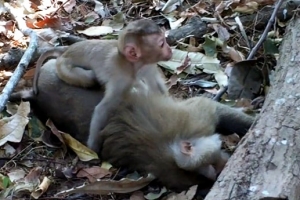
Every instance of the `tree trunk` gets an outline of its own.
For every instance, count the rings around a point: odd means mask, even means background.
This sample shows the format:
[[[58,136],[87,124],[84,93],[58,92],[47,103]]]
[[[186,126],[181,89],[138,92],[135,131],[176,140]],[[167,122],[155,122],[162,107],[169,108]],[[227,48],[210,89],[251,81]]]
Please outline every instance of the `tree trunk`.
[[[300,199],[300,114],[300,36],[299,32],[300,28],[300,18],[293,19],[287,28],[284,40],[281,46],[280,57],[276,69],[275,79],[268,95],[266,99],[260,115],[247,134],[241,141],[239,146],[227,164],[205,200],[248,200],[271,199],[283,199],[296,200]]]

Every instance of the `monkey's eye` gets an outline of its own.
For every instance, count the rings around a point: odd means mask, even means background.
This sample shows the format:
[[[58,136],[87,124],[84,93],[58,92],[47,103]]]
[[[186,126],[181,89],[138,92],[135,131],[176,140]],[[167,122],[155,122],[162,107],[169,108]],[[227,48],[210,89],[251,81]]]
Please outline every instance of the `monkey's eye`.
[[[163,40],[160,45],[160,46],[162,49],[165,43]]]

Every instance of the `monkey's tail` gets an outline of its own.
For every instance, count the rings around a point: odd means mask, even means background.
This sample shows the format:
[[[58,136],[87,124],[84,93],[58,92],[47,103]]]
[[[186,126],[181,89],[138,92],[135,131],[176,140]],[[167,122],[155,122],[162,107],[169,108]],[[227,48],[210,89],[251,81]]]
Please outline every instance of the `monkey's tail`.
[[[48,50],[41,55],[37,61],[34,77],[33,82],[33,91],[36,96],[38,93],[38,80],[40,72],[40,70],[44,62],[47,58],[54,57],[56,58],[60,56],[66,51],[68,47],[66,46],[63,46],[59,47],[55,47],[49,50]]]

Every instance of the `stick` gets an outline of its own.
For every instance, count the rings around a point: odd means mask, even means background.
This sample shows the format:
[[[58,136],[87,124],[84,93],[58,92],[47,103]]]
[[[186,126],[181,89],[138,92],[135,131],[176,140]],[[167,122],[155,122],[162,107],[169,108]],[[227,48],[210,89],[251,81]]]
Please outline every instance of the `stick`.
[[[278,11],[280,7],[283,2],[283,0],[278,0],[278,1],[271,16],[270,20],[269,20],[267,25],[262,35],[259,40],[251,51],[247,59],[248,60],[252,59],[255,54],[265,40],[267,36],[268,32],[270,29],[272,24],[274,24],[275,19],[277,12]]]
[[[27,67],[37,48],[38,44],[38,38],[35,32],[27,27],[22,17],[22,15],[19,10],[12,7],[7,3],[3,3],[7,9],[17,22],[18,27],[22,32],[25,35],[29,36],[31,40],[27,49],[21,59],[12,76],[7,83],[3,90],[1,95],[0,96],[0,113],[4,108],[12,92],[27,68]]]

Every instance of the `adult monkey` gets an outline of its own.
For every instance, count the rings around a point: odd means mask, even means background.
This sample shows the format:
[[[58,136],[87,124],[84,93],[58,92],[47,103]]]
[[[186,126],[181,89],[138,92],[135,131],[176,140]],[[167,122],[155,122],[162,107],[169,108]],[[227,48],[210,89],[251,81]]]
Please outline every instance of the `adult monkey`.
[[[212,184],[218,171],[217,165],[227,161],[220,150],[220,141],[214,131],[224,129],[226,135],[236,131],[240,136],[244,135],[253,121],[252,117],[229,107],[205,98],[194,98],[184,101],[176,101],[168,97],[157,95],[138,95],[126,101],[116,109],[117,114],[111,118],[101,134],[104,142],[101,157],[116,166],[122,166],[145,173],[153,173],[166,187],[178,191],[186,189],[192,185],[202,182]],[[56,60],[49,60],[42,69],[39,86],[41,92],[35,97],[30,91],[13,94],[11,100],[20,98],[20,93],[24,99],[30,99],[34,106],[37,106],[39,111],[47,114],[61,130],[71,133],[78,139],[84,142],[86,138],[84,133],[88,130],[90,117],[93,107],[103,95],[103,90],[86,90],[65,84],[57,78],[54,68]]]

